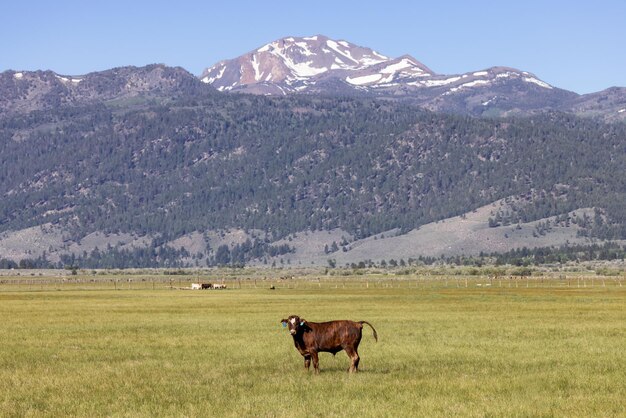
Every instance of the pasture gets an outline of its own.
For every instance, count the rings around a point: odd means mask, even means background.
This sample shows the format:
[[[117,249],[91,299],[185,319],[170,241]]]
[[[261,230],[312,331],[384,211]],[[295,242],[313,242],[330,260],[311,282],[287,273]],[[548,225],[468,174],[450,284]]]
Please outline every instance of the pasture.
[[[188,291],[145,279],[140,286],[107,282],[90,286],[39,282],[0,287],[0,416],[217,416],[221,417],[460,416],[626,416],[626,290],[618,280],[597,283],[520,281],[488,284],[449,277],[438,282],[403,282],[364,278],[329,281],[296,280],[270,291],[266,283],[235,285],[224,291]],[[377,344],[366,326],[359,351],[361,355],[360,373],[351,375],[345,372],[350,362],[344,352],[320,355],[321,374],[306,373],[290,336],[278,321],[292,313],[313,321],[348,319],[370,321],[380,334]]]

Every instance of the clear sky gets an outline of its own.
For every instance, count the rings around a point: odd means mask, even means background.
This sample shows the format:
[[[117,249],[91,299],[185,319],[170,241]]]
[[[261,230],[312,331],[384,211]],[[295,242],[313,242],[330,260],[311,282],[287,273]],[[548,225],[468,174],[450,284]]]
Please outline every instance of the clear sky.
[[[228,1],[157,0],[149,1],[117,0],[91,1],[87,0],[29,1],[6,0],[0,9],[0,71],[50,69],[61,74],[78,75],[119,66],[158,63],[182,67],[196,75],[219,60],[235,57],[281,37],[322,34],[372,48],[390,57],[410,54],[436,72],[447,74],[467,72],[498,65],[508,66],[535,73],[540,78],[556,86],[582,93],[601,90],[611,86],[626,86],[626,0],[597,0],[593,1],[561,0],[385,1],[333,1],[321,0],[299,1]]]

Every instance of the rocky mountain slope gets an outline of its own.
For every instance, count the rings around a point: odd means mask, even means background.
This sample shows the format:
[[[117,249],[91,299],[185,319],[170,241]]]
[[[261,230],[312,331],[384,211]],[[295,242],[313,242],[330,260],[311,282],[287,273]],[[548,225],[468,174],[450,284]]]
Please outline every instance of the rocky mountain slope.
[[[567,106],[563,106],[562,109],[576,114],[590,116],[599,116],[608,121],[626,121],[626,87],[613,87],[599,92],[583,95],[570,102]]]
[[[51,71],[7,71],[0,73],[0,111],[4,114],[12,114],[27,113],[31,111],[77,106],[93,103],[100,103],[112,100],[118,101],[140,97],[158,97],[167,98],[196,93],[208,89],[191,74],[180,67],[170,67],[155,64],[143,67],[122,67],[80,76],[61,75]]]
[[[570,219],[569,223],[559,221],[556,216],[510,225],[489,226],[488,220],[499,209],[509,210],[508,205],[503,199],[458,216],[427,224],[405,233],[395,230],[386,231],[362,239],[354,238],[349,232],[337,230],[300,233],[281,241],[293,246],[295,251],[269,259],[269,263],[280,265],[305,266],[311,265],[322,266],[328,265],[329,261],[339,266],[354,264],[367,260],[377,264],[384,260],[407,260],[422,257],[449,257],[461,254],[467,256],[477,256],[481,253],[505,252],[523,247],[530,248],[558,246],[567,243],[571,245],[587,245],[595,241],[581,234],[582,230],[576,220],[586,216],[593,216],[594,210],[584,208],[567,214],[565,219]],[[542,225],[551,224],[550,230],[542,231]],[[264,260],[257,260],[256,264],[261,264]],[[331,252],[334,243],[336,250]]]
[[[392,85],[395,77],[415,78],[433,76],[432,71],[411,57],[407,56],[396,59],[391,59],[373,50],[355,45],[345,41],[336,41],[320,35],[298,38],[291,37],[278,40],[232,60],[223,61],[205,70],[201,76],[202,81],[212,85],[220,91],[241,90],[261,94],[284,94],[302,91],[320,91],[320,86],[339,79],[347,83],[347,86],[362,86],[375,87],[381,85]]]
[[[623,90],[615,89],[584,96],[549,85],[530,72],[506,67],[495,67],[452,75],[437,74],[416,59],[407,55],[396,58],[390,58],[369,48],[359,46],[343,40],[334,40],[322,35],[307,37],[289,37],[277,40],[234,59],[222,61],[206,69],[200,77],[202,81],[213,86],[220,91],[276,95],[299,93],[341,95],[367,95],[382,98],[412,102],[430,110],[491,116],[534,113],[549,110],[556,110],[602,116],[609,120],[626,119],[626,114],[618,112],[626,105],[626,94]],[[616,105],[608,107],[606,101]]]

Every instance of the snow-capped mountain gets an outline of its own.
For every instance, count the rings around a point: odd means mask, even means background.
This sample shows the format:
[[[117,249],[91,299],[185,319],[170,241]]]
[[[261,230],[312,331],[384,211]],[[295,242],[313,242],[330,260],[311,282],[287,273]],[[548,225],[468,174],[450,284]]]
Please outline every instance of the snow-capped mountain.
[[[270,43],[232,60],[222,61],[204,71],[200,79],[221,91],[244,90],[254,93],[269,94],[285,94],[309,89],[319,82],[332,78],[338,78],[353,86],[390,83],[396,76],[413,78],[433,75],[432,71],[416,60],[408,56],[392,59],[369,48],[361,47],[343,40],[336,41],[321,35],[309,37],[288,37]]]
[[[406,55],[396,58],[391,58],[369,48],[359,46],[343,40],[334,40],[322,35],[307,37],[287,37],[262,46],[235,59],[222,61],[205,70],[200,78],[220,91],[243,92],[256,94],[283,95],[297,92],[335,94],[359,93],[410,100],[433,110],[469,112],[480,115],[488,111],[494,114],[501,114],[532,111],[537,108],[554,107],[565,101],[575,99],[576,94],[552,86],[531,73],[506,67],[496,67],[454,75],[437,74],[413,57]]]
[[[588,115],[612,121],[626,121],[626,87],[615,87],[599,92],[581,95],[550,85],[532,73],[507,67],[493,67],[453,75],[439,74],[409,55],[391,58],[377,51],[342,40],[334,40],[322,35],[307,37],[289,37],[272,42],[235,59],[222,61],[207,69],[198,78],[182,68],[155,64],[139,67],[127,66],[76,76],[61,75],[52,71],[30,71],[8,70],[0,73],[0,113],[9,114],[101,102],[125,103],[128,99],[135,102],[156,99],[167,101],[177,97],[234,92],[268,95],[308,94],[351,96],[363,96],[411,103],[433,111],[486,116],[501,116],[535,113],[552,110]]]

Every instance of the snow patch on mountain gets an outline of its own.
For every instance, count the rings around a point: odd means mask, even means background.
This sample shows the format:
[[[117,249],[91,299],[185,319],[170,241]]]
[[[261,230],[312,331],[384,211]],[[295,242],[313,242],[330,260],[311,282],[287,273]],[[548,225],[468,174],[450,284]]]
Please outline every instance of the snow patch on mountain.
[[[310,77],[324,72],[328,70],[327,68],[318,68],[313,65],[314,61],[312,60],[304,62],[296,62],[287,55],[281,49],[276,48],[271,51],[271,53],[281,58],[286,66],[298,77]]]
[[[55,77],[61,81],[65,83],[78,83],[82,81],[82,79],[74,78],[70,78],[62,76],[55,74]]]
[[[329,47],[337,53],[346,58],[354,63],[354,65],[358,65],[358,60],[354,59],[349,52],[349,50],[346,51],[348,52],[341,51],[341,50],[338,43],[332,40],[328,39],[326,43]]]
[[[202,79],[200,80],[202,81],[209,84],[213,83],[215,80],[219,79],[223,76],[226,69],[226,66],[222,66],[219,72],[216,76],[212,77],[205,77]]]
[[[310,50],[308,46],[308,43],[304,42],[295,42],[295,46],[296,45],[301,48],[301,53],[306,56],[312,56],[316,54]]]
[[[387,61],[390,59],[374,52],[370,55],[365,55],[360,59],[360,63],[365,67],[370,66]]]
[[[440,79],[422,80],[406,83],[409,85],[417,86],[434,87],[444,86],[445,85],[454,83],[462,79],[461,75],[445,79]]]
[[[412,69],[416,68],[416,64],[408,59],[405,58],[400,61],[394,64],[392,64],[380,70],[381,73],[386,74],[392,74],[408,68],[412,68]],[[424,72],[421,68],[417,68],[418,72]]]
[[[259,81],[261,78],[261,74],[259,68],[259,61],[257,60],[257,56],[255,53],[253,56],[252,63],[251,61],[254,71],[254,77],[256,81]]]
[[[475,80],[470,82],[464,83],[456,87],[451,88],[448,93],[455,92],[460,90],[464,88],[474,87],[480,85],[485,85],[490,83],[492,81],[488,80]]]
[[[532,83],[544,88],[550,89],[554,88],[552,86],[534,77],[526,77],[522,79],[526,82]]]
[[[356,85],[363,85],[375,82],[380,80],[382,76],[381,74],[370,74],[372,75],[367,75],[353,78],[349,77],[346,78],[346,81],[351,84]]]
[[[497,96],[494,96],[494,97],[486,101],[481,103],[482,106],[487,106],[491,103],[497,99]]]
[[[519,74],[514,72],[508,71],[506,72],[497,74],[496,77],[497,78],[508,78],[516,76],[519,76]]]

